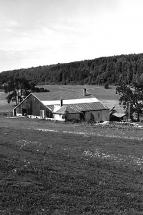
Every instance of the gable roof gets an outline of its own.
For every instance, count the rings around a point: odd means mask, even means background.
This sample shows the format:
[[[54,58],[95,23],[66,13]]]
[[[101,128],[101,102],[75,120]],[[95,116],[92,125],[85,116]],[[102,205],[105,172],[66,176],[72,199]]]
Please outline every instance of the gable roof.
[[[20,105],[29,97],[30,97],[31,93],[29,95],[25,97],[25,99],[16,105],[13,109],[14,110],[15,109]]]
[[[63,105],[60,109],[55,112],[56,113],[63,114],[63,112],[67,107],[67,110],[71,111],[71,113],[77,113],[87,111],[92,111],[105,110],[109,110],[109,108],[101,103],[99,102],[94,102],[92,103],[79,103],[73,104]],[[54,110],[54,105],[48,105],[46,106],[52,110]]]
[[[23,103],[26,99],[32,95],[35,96],[33,93],[31,93],[26,97],[25,98],[25,99],[18,104],[12,109],[14,110],[15,109]],[[47,108],[49,109],[49,107],[42,103],[42,101],[38,98],[36,97],[39,101],[41,103]],[[50,110],[52,111],[51,108]]]
[[[58,110],[53,113],[60,114],[65,114],[65,112],[71,113],[72,114],[81,113],[81,112],[72,108],[68,106],[65,105],[63,106]]]
[[[79,111],[86,111],[101,110],[108,110],[108,107],[104,106],[101,102],[95,102],[91,103],[81,103],[77,104],[79,103],[75,104],[70,104],[69,107]]]
[[[125,114],[116,112],[112,114],[114,116],[120,118],[124,117],[126,114],[124,113]]]
[[[46,105],[53,113],[54,107],[54,105]]]

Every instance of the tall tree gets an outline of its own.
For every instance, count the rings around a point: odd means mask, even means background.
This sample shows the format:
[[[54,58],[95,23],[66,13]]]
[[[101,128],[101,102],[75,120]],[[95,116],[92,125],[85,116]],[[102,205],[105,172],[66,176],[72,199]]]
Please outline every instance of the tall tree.
[[[24,77],[22,77],[18,78],[11,79],[6,83],[4,85],[4,90],[6,94],[8,94],[6,98],[8,103],[12,102],[10,101],[14,101],[16,102],[16,106],[19,102],[21,102],[23,98],[29,94],[30,92],[34,90],[35,86],[36,85],[32,82],[28,80]]]
[[[130,85],[126,85],[125,83],[121,83],[117,86],[116,91],[120,96],[119,103],[119,104],[123,105],[124,109],[125,109],[127,114],[131,113],[129,114],[131,115],[127,117],[131,117],[129,118],[133,119],[133,115],[134,113],[137,114],[137,120],[138,122],[140,118],[140,114],[142,114],[143,104],[143,83],[141,82],[137,83],[133,83],[130,87]],[[129,109],[130,106],[130,111],[128,111]]]

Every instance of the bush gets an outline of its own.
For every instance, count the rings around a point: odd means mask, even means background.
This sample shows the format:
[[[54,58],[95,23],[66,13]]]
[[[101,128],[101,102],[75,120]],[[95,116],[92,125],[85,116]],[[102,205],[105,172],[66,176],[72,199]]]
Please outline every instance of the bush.
[[[92,123],[91,124],[95,122],[94,116],[91,112],[90,114],[90,118],[88,122],[88,123]]]
[[[104,86],[105,89],[109,89],[109,84],[106,82]]]

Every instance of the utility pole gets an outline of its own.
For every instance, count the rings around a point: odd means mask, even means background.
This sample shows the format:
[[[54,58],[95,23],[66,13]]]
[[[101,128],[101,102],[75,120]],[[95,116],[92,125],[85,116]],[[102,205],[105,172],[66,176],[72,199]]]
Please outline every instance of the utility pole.
[[[130,119],[130,102],[128,102],[128,122],[132,121]]]

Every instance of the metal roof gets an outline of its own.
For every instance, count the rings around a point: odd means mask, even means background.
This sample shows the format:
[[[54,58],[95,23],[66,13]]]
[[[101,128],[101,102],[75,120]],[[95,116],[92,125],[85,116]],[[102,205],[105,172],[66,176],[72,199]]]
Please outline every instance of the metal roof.
[[[120,118],[124,117],[126,114],[124,112],[124,114],[116,112],[112,114],[114,116]]]

